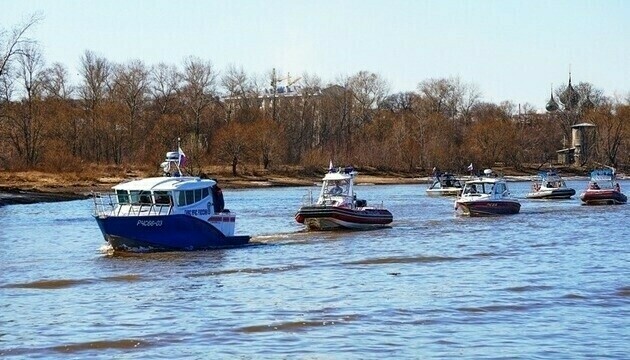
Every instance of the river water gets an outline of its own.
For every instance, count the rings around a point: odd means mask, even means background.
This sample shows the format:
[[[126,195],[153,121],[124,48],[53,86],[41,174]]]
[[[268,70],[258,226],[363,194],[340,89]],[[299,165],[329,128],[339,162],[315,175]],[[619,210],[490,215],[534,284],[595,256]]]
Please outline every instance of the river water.
[[[627,359],[630,351],[630,205],[589,207],[580,205],[579,198],[562,201],[522,200],[521,214],[494,218],[467,218],[455,216],[452,198],[426,197],[424,185],[357,186],[356,192],[369,203],[382,202],[395,215],[392,228],[361,232],[305,233],[293,217],[309,187],[225,190],[226,206],[237,213],[237,234],[252,234],[252,246],[215,251],[110,255],[91,213],[91,200],[0,207],[0,357],[45,358],[67,356],[78,358],[325,358],[452,358]],[[509,183],[512,193],[523,198],[529,187],[528,183]],[[586,180],[566,181],[580,193]],[[630,181],[622,181],[622,190],[630,191]]]

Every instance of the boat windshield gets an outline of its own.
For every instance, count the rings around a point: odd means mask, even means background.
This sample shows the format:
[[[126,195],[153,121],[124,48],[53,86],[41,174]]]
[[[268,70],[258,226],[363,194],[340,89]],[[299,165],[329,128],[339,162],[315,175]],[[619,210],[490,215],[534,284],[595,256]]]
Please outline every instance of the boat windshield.
[[[348,180],[329,180],[324,184],[325,190],[323,191],[327,194],[332,195],[347,195],[348,193],[349,183],[348,185]]]
[[[473,195],[478,194],[476,195],[485,194],[492,194],[494,184],[490,183],[486,183],[481,182],[477,183],[467,184],[466,185],[464,189],[463,194],[469,195]]]
[[[116,190],[116,195],[118,204],[123,205],[145,205],[149,204],[168,205],[172,204],[172,199],[170,193],[166,191],[156,191],[152,193],[151,191],[136,191]]]

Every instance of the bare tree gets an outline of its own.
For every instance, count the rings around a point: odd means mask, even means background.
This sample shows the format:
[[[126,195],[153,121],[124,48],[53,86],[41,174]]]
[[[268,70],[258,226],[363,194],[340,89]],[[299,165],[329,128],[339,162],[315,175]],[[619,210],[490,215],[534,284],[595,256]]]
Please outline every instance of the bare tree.
[[[23,54],[28,45],[32,44],[34,41],[26,37],[26,34],[30,28],[34,26],[44,18],[38,14],[33,14],[31,17],[21,24],[16,26],[10,30],[4,30],[0,29],[0,75],[1,77],[9,66],[12,59],[16,56]]]
[[[45,79],[43,83],[44,93],[47,103],[48,110],[54,114],[51,118],[56,119],[56,124],[50,130],[50,134],[57,142],[65,145],[61,151],[68,150],[70,156],[77,156],[82,134],[82,119],[77,115],[78,109],[76,102],[72,97],[75,91],[75,87],[69,82],[69,76],[68,71],[65,66],[59,63],[54,63],[52,66],[44,70],[44,77]],[[70,157],[58,155],[57,158],[61,162]]]
[[[251,138],[247,132],[247,128],[244,124],[237,122],[230,122],[230,123],[218,130],[215,140],[216,144],[214,148],[216,149],[215,156],[221,161],[228,162],[231,166],[233,176],[237,176],[237,167],[247,155],[250,150],[249,145]]]
[[[230,121],[235,118],[241,121],[250,122],[254,121],[260,117],[258,101],[258,92],[255,87],[255,85],[245,72],[242,67],[238,68],[234,65],[230,65],[221,79],[221,84],[226,93],[226,98],[224,99],[226,115],[226,121]]]
[[[320,128],[320,137],[324,146],[328,146],[331,152],[330,157],[336,158],[339,153],[344,152],[347,157],[352,146],[352,137],[353,131],[351,121],[353,110],[355,104],[353,95],[349,87],[349,77],[340,77],[335,83],[328,86],[322,90],[322,99],[321,108],[322,124]]]
[[[355,126],[360,126],[366,123],[370,122],[378,105],[384,100],[388,93],[389,87],[387,83],[383,78],[376,74],[365,71],[361,71],[349,79],[349,86],[355,99],[358,103],[356,120],[354,123]]]
[[[600,159],[616,168],[619,164],[619,156],[624,148],[624,145],[628,144],[628,139],[630,132],[630,106],[617,103],[613,106],[602,106],[588,113],[587,120],[592,122],[597,125],[597,142],[599,146]]]
[[[181,85],[182,75],[174,65],[168,65],[164,63],[160,63],[152,68],[151,73],[151,84],[150,91],[154,104],[158,107],[160,114],[171,113],[175,111],[174,103]]]
[[[198,159],[202,137],[201,130],[202,121],[204,116],[204,111],[217,101],[216,97],[217,95],[216,89],[218,73],[214,68],[210,61],[203,61],[195,57],[189,57],[184,61],[183,86],[180,91],[181,99],[186,109],[190,111],[190,115],[188,119],[193,128],[195,146],[194,148],[196,155],[194,158]],[[203,140],[207,144],[209,140],[207,135]],[[210,129],[209,124],[204,128]]]
[[[143,134],[147,133],[146,129],[138,129],[138,123],[147,102],[149,87],[149,72],[143,62],[138,60],[134,60],[124,65],[118,66],[114,69],[112,79],[112,95],[115,100],[123,104],[126,115],[126,119],[124,128],[124,132],[114,131],[114,159],[117,164],[121,163],[123,153],[135,153],[139,145],[143,143],[138,137],[138,133]]]
[[[459,116],[465,122],[470,121],[472,108],[479,102],[481,95],[476,86],[469,84],[463,84],[459,78],[455,78],[443,79],[431,79],[421,82],[418,86],[418,92],[427,102],[429,112],[442,113],[447,119],[456,120]]]
[[[36,164],[40,157],[44,139],[43,135],[44,125],[41,116],[41,104],[43,89],[43,68],[44,64],[42,55],[38,48],[33,44],[28,44],[22,48],[18,58],[19,67],[17,75],[17,79],[22,88],[23,94],[23,99],[16,114],[10,117],[10,128],[9,135],[15,149],[26,165],[30,167]]]
[[[105,154],[104,145],[105,139],[105,135],[104,130],[99,122],[101,121],[101,116],[100,111],[109,88],[109,81],[111,70],[111,65],[107,59],[98,56],[90,50],[86,51],[81,59],[81,65],[80,72],[83,78],[81,86],[79,88],[79,96],[82,101],[86,117],[91,125],[89,131],[85,136],[85,141],[80,148],[79,152],[84,151],[88,152],[93,160],[101,161]]]
[[[64,65],[60,63],[55,63],[44,71],[44,75],[46,80],[43,84],[46,96],[61,100],[68,101],[75,90],[74,86],[69,83],[68,72]]]

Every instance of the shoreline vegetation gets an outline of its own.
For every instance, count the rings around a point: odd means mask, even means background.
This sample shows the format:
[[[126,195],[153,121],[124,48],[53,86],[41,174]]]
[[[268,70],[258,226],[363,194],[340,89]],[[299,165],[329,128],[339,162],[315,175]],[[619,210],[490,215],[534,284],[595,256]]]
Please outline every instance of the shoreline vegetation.
[[[98,170],[90,169],[89,173],[52,173],[37,171],[0,172],[0,206],[7,205],[77,200],[89,198],[92,192],[109,192],[114,185],[126,180],[161,175],[154,171],[136,168],[132,169],[114,168],[108,166]],[[259,171],[255,170],[245,171],[240,176],[233,176],[228,167],[213,167],[204,169],[204,174],[218,181],[219,186],[226,189],[277,187],[317,186],[321,181],[326,169],[315,172],[296,167],[272,171]],[[422,171],[411,173],[379,171],[374,169],[358,168],[357,185],[427,184],[432,176]],[[499,167],[492,169],[498,174],[502,175],[509,181],[530,181],[538,172],[538,167],[525,167],[520,170]],[[565,179],[587,179],[588,171],[569,167],[558,169]],[[462,173],[457,175],[466,179],[469,174]],[[111,174],[121,174],[116,177]],[[619,178],[626,178],[622,174]]]
[[[357,166],[359,184],[423,183],[436,165],[442,170],[466,169],[472,162],[478,171],[491,165],[498,174],[532,177],[548,163],[579,164],[585,167],[557,169],[564,175],[584,175],[598,163],[630,173],[630,94],[609,96],[589,81],[572,82],[571,72],[566,83],[551,89],[549,101],[541,112],[531,104],[507,99],[497,103],[485,101],[480,88],[457,77],[416,79],[417,85],[411,90],[391,91],[389,80],[377,73],[364,69],[327,79],[308,73],[292,77],[271,65],[262,75],[231,64],[221,70],[209,60],[190,55],[177,64],[158,63],[148,64],[139,59],[117,62],[88,49],[78,55],[81,64],[74,69],[60,63],[47,63],[38,40],[29,37],[33,27],[45,20],[37,14],[9,29],[0,30],[0,70],[0,204],[85,197],[92,191],[106,190],[125,179],[159,175],[151,165],[161,162],[164,149],[185,149],[195,168],[191,173],[217,178],[221,187],[294,186],[319,182],[328,161]],[[547,96],[546,86],[541,89],[541,96]]]

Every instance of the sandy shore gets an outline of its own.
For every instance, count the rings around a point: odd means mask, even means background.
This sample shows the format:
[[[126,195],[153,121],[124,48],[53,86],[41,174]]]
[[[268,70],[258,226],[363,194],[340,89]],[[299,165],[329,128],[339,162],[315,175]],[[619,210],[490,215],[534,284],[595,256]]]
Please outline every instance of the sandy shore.
[[[104,177],[93,179],[84,179],[63,177],[63,174],[28,173],[22,173],[0,174],[0,206],[15,204],[26,204],[42,202],[51,202],[75,200],[89,198],[92,192],[105,192],[110,191],[111,187],[125,180],[123,177]],[[226,177],[218,178],[219,186],[225,189],[244,188],[313,186],[321,184],[321,177],[299,178],[283,177],[279,176],[259,177],[246,176],[238,177]],[[359,174],[356,181],[357,185],[427,184],[431,178],[424,177],[381,176]],[[523,176],[504,176],[509,181],[531,181],[536,175],[525,175]],[[566,176],[564,180],[584,180],[589,178],[582,176]],[[137,174],[127,174],[127,179],[138,178]]]
[[[100,178],[93,180],[77,180],[71,181],[48,174],[13,174],[0,179],[0,206],[15,204],[26,204],[42,202],[50,202],[74,200],[88,198],[92,192],[110,192],[111,187],[125,180],[124,178]],[[321,178],[257,177],[227,177],[218,179],[219,186],[225,189],[245,188],[312,186],[321,184]],[[357,179],[357,184],[374,184],[378,185],[397,184],[418,184],[427,182],[428,178],[412,178],[359,175]],[[128,179],[136,178],[132,176]]]

